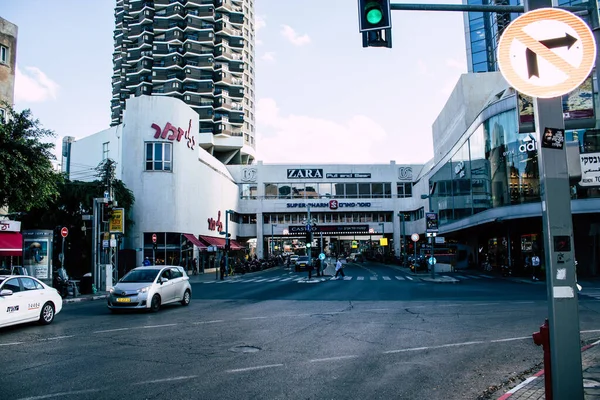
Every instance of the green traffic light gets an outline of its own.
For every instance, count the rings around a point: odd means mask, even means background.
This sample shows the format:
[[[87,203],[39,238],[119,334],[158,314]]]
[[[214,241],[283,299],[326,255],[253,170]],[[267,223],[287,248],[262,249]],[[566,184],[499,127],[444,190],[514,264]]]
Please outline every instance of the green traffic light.
[[[369,23],[375,25],[379,23],[380,23],[383,18],[383,14],[381,9],[379,7],[375,7],[373,8],[367,9],[366,18]]]

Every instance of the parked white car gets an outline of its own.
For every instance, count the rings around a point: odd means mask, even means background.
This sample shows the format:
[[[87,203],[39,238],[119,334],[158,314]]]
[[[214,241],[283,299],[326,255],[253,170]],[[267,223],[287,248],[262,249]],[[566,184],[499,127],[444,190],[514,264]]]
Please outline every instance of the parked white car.
[[[188,275],[182,266],[145,266],[136,268],[130,271],[109,291],[108,302],[108,308],[114,311],[125,309],[149,309],[154,312],[158,311],[162,305],[179,302],[184,306],[190,305],[192,291]]]
[[[56,314],[61,311],[63,302],[61,297],[57,290],[32,277],[23,275],[0,275],[0,327],[4,327],[24,323],[38,321],[42,324],[46,325],[52,323]]]

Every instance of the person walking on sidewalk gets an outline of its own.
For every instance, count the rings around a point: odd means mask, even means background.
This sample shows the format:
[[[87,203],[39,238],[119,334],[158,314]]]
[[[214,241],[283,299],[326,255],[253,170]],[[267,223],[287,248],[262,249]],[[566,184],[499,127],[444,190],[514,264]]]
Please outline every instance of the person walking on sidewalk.
[[[224,280],[225,270],[225,257],[223,256],[220,261],[220,280]]]
[[[338,275],[338,274],[342,276],[343,277],[345,277],[345,274],[343,270],[343,265],[341,261],[342,260],[338,258],[336,263],[335,270],[336,271],[334,279],[336,279],[337,281]]]

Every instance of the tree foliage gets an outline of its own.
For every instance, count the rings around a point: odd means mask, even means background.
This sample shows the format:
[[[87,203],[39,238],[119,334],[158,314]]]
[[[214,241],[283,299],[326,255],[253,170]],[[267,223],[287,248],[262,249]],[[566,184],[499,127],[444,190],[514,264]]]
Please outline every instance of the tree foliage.
[[[26,211],[36,207],[44,207],[50,202],[57,199],[59,192],[59,186],[63,181],[62,175],[54,170],[51,161],[56,158],[52,153],[55,144],[46,140],[56,137],[53,131],[42,128],[39,120],[33,118],[31,111],[27,109],[19,113],[7,105],[7,117],[0,125],[0,207],[8,206],[9,210],[13,212]]]

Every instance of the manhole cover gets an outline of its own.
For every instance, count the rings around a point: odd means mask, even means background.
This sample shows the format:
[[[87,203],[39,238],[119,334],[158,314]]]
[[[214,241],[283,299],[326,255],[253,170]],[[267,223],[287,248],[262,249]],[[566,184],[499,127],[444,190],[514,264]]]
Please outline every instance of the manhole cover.
[[[250,353],[254,352],[258,352],[260,349],[260,348],[252,346],[237,346],[230,349],[233,352]]]

